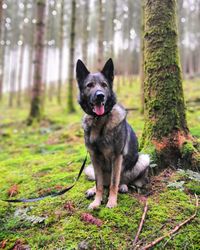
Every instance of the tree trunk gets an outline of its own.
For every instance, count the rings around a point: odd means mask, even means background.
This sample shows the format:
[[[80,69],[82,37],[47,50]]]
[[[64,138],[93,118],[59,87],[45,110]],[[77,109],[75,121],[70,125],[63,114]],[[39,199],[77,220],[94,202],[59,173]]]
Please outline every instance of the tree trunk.
[[[140,87],[141,101],[141,114],[144,114],[144,0],[142,0],[141,13],[141,31],[140,42],[141,46],[140,55],[140,85],[141,89]]]
[[[62,80],[62,76],[63,60],[63,40],[64,36],[63,38],[64,32],[64,0],[61,0],[61,5],[60,22],[60,40],[59,57],[59,67],[58,72],[59,70],[58,83],[57,96],[57,100],[58,104],[61,104],[61,96]]]
[[[36,28],[35,45],[35,49],[34,70],[34,80],[32,90],[32,96],[30,114],[29,113],[28,124],[32,124],[33,120],[37,120],[38,122],[41,118],[42,112],[42,78],[43,62],[44,42],[44,31],[45,23],[44,25],[45,14],[45,10],[46,4],[45,0],[37,0],[37,19]]]
[[[52,21],[52,18],[51,13],[53,8],[54,10],[55,6],[55,1],[53,6],[50,5],[52,4],[48,3],[46,7],[48,8],[47,13],[47,18],[46,31],[45,38],[46,42],[44,50],[44,60],[45,60],[43,76],[43,81],[45,88],[45,98],[47,93],[48,97],[48,100],[51,101],[52,101],[53,96],[52,94],[50,99],[49,97],[49,94],[51,86],[50,85],[49,76],[48,78],[49,72],[49,60],[51,52],[51,46],[49,45],[49,41],[50,41],[52,36],[51,36],[52,31],[51,27],[54,27],[54,18]]]
[[[10,108],[13,107],[13,103],[15,98],[16,88],[16,84],[17,66],[18,50],[16,45],[14,45],[13,47],[13,51],[12,49],[10,54],[11,60],[11,65],[10,80],[9,78],[10,82],[9,97],[8,101],[8,105]]]
[[[84,15],[83,19],[84,17],[83,24],[83,38],[82,47],[83,61],[86,65],[87,64],[87,60],[88,58],[87,59],[88,49],[88,41],[89,31],[88,27],[89,23],[89,2],[91,1],[85,0],[84,3]]]
[[[98,60],[97,58],[98,66],[97,65],[99,71],[100,70],[102,69],[103,57],[103,51],[104,53],[103,44],[103,31],[104,27],[103,10],[103,5],[102,0],[98,0]]]
[[[24,19],[26,16],[27,9],[27,5],[25,1],[24,2],[24,11],[23,16],[21,21],[22,23],[21,29],[21,33],[20,40],[22,41],[22,45],[20,46],[19,53],[19,65],[18,82],[17,99],[17,106],[20,107],[21,105],[21,95],[23,74],[24,58],[25,41],[24,21]]]
[[[3,90],[3,74],[4,58],[4,51],[3,47],[5,47],[5,45],[3,46],[1,46],[0,51],[0,101],[2,100]],[[3,0],[0,0],[0,41],[2,38],[3,28],[2,28],[3,12],[2,3],[3,5]],[[5,27],[4,29],[6,29]]]
[[[111,33],[112,42],[111,47],[111,51],[110,54],[111,52],[111,57],[114,61],[114,46],[115,30],[115,25],[114,21],[116,18],[116,9],[117,5],[116,0],[112,0],[112,17],[111,22],[112,20],[111,31],[112,35]]]
[[[29,52],[29,56],[28,71],[28,76],[27,91],[27,99],[29,100],[31,97],[32,80],[33,78],[33,51],[34,43],[32,43],[32,46],[30,43],[29,47],[30,45]],[[33,27],[32,30],[33,31],[34,31]],[[32,40],[34,41],[34,37]]]
[[[31,23],[31,28],[29,25],[30,32],[30,36],[28,44],[28,52],[29,50],[28,57],[28,74],[26,86],[27,90],[26,91],[25,97],[25,101],[29,101],[31,98],[31,92],[33,80],[33,62],[34,44],[34,37],[36,26],[35,24]],[[36,8],[33,8],[31,12],[31,21],[34,17],[35,19],[36,12]]]
[[[71,27],[70,40],[70,44],[69,61],[69,74],[68,91],[68,99],[67,97],[68,105],[68,112],[70,113],[75,112],[74,102],[73,89],[74,72],[74,61],[75,53],[74,55],[75,49],[75,32],[76,14],[76,0],[72,0],[71,11]]]
[[[198,56],[199,54],[198,59],[198,65],[197,63],[198,69],[198,73],[197,71],[199,77],[200,75],[200,35],[198,38]],[[200,23],[200,2],[199,0],[198,9],[198,23]],[[198,25],[198,30],[200,34],[200,25]]]
[[[145,47],[144,60],[145,82],[144,86],[145,94],[145,125],[143,133],[141,146],[143,150],[150,153],[157,166],[157,170],[167,167],[171,167],[175,168],[180,167],[199,167],[200,163],[199,150],[194,147],[195,143],[189,132],[186,120],[185,107],[179,59],[178,53],[177,40],[176,11],[176,0],[145,0],[145,28],[144,41]]]

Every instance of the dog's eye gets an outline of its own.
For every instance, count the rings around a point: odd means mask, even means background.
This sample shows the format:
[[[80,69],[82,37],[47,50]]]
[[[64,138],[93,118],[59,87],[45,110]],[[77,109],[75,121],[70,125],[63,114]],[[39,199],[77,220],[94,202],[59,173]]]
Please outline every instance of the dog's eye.
[[[109,87],[108,86],[106,82],[102,82],[101,85],[103,88]]]
[[[94,85],[94,83],[92,82],[89,83],[85,86],[88,88],[92,88]]]

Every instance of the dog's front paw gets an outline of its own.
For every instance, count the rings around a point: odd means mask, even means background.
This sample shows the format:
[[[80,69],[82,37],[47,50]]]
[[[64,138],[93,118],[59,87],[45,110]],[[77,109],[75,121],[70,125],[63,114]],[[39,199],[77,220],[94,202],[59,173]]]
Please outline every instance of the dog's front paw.
[[[96,187],[95,187],[88,189],[85,194],[86,194],[86,198],[88,198],[88,199],[92,197],[96,194]]]
[[[119,187],[119,192],[122,193],[127,193],[128,191],[128,186],[125,184],[121,184]]]
[[[88,209],[93,210],[98,208],[101,204],[101,202],[96,200],[95,200],[91,203],[90,204],[88,207]]]
[[[108,200],[108,202],[106,206],[108,208],[113,208],[117,206],[117,201],[115,200]]]

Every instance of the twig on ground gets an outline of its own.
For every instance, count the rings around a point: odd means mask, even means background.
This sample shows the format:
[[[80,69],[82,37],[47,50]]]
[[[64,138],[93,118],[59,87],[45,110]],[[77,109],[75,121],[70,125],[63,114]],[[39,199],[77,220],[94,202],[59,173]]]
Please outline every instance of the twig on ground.
[[[139,225],[137,233],[133,242],[133,246],[135,246],[139,238],[140,233],[142,229],[146,215],[148,208],[148,203],[147,198],[145,204],[145,205],[142,217]]]
[[[156,236],[156,234],[162,230],[166,225],[167,224],[164,224],[162,225],[157,229],[153,232],[152,231],[151,237],[154,238],[152,237]],[[149,236],[145,236],[147,237],[143,237],[141,240],[137,241],[137,243],[138,247],[144,243],[145,243],[145,240],[147,240]]]
[[[196,217],[197,211],[199,205],[198,202],[198,198],[196,194],[195,193],[196,205],[195,213],[187,219],[181,223],[176,226],[175,228],[170,231],[165,235],[156,239],[155,240],[151,242],[147,245],[141,248],[141,250],[147,250],[151,248],[157,244],[161,241],[166,237],[169,236],[169,237],[176,232],[183,226],[192,220]]]
[[[163,248],[164,250],[166,246],[169,242],[170,241],[178,234],[178,232],[174,234],[170,236],[169,235],[169,239],[167,239],[163,246]]]

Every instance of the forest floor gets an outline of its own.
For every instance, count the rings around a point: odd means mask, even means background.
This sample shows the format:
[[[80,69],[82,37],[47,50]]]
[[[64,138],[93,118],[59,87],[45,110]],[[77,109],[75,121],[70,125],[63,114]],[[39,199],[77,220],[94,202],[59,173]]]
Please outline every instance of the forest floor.
[[[149,189],[145,192],[138,193],[133,187],[128,194],[119,194],[118,205],[115,209],[105,208],[106,200],[106,194],[99,210],[90,212],[87,208],[91,201],[85,198],[85,191],[94,185],[82,175],[75,187],[67,193],[62,196],[47,199],[33,203],[27,203],[9,204],[0,200],[0,249],[108,249],[132,249],[133,241],[137,231],[143,212],[145,200],[148,199],[148,210],[138,244],[140,250],[144,246],[158,237],[164,235],[169,231],[192,215],[195,211],[195,193],[200,196],[200,178],[197,173],[189,171],[174,171],[167,169],[157,177],[151,177]],[[68,115],[65,108],[65,99],[63,96],[63,104],[60,108],[55,101],[51,102],[47,101],[45,109],[46,119],[38,125],[36,124],[31,127],[27,127],[25,121],[28,114],[28,109],[26,105],[20,108],[8,109],[6,104],[0,107],[0,199],[31,197],[35,197],[59,190],[73,183],[83,161],[86,153],[81,125],[81,118],[83,113],[77,105],[75,114]],[[154,249],[200,249],[200,211],[198,210],[196,217],[177,232],[171,236],[167,237],[154,247]],[[132,84],[126,82],[123,87],[117,86],[118,101],[128,108],[134,109],[128,112],[128,120],[140,138],[143,126],[143,117],[140,113],[139,81],[135,79]],[[185,98],[187,105],[187,112],[188,123],[192,135],[200,139],[200,80],[184,81]]]

